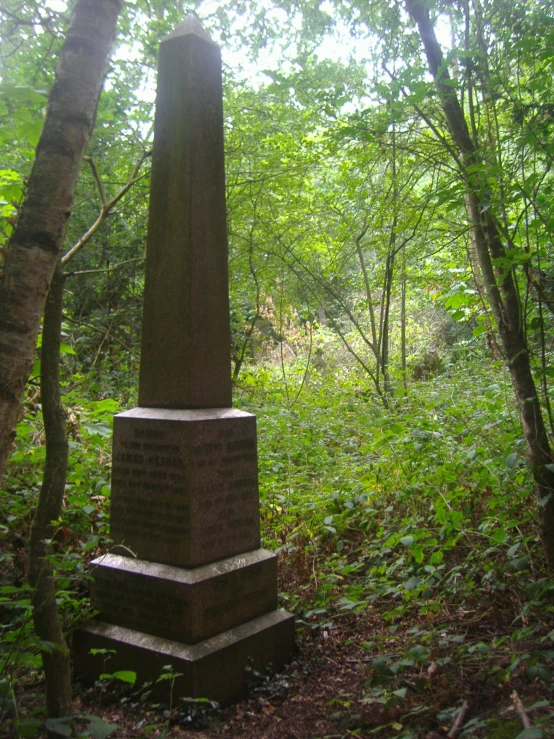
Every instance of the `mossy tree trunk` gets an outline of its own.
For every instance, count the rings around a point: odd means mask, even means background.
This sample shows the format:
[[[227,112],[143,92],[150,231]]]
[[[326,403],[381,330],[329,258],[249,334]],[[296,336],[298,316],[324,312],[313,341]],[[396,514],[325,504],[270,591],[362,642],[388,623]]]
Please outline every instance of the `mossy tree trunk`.
[[[67,224],[73,205],[77,179],[80,171],[84,150],[93,127],[99,95],[102,87],[106,62],[114,37],[122,0],[77,0],[65,41],[62,48],[55,82],[51,90],[45,122],[20,214],[9,244],[3,276],[0,282],[0,481],[3,475],[14,437],[26,383],[33,365],[36,342],[42,316],[52,277],[61,252]]]

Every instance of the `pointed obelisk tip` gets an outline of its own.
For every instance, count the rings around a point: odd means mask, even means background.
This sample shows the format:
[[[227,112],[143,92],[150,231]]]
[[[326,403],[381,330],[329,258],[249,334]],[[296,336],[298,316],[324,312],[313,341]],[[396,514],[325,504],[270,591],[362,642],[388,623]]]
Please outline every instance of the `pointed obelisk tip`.
[[[162,42],[178,37],[189,35],[195,35],[215,45],[208,32],[204,29],[199,21],[194,14],[190,13],[185,20],[178,24],[176,28],[162,39]]]

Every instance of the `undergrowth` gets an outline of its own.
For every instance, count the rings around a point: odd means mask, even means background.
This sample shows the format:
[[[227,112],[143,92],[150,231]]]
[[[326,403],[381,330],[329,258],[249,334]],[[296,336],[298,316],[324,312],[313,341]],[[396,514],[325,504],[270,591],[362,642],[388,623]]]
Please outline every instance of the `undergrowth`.
[[[554,659],[554,581],[548,576],[536,525],[537,509],[508,376],[500,365],[477,368],[470,355],[437,377],[397,395],[389,411],[366,401],[353,385],[345,391],[352,378],[333,375],[311,384],[294,404],[286,404],[277,369],[268,368],[243,380],[243,404],[258,414],[262,511],[266,546],[282,555],[286,603],[310,629],[332,629],[346,612],[376,612],[383,629],[372,639],[359,642],[372,661],[366,699],[388,706],[404,703],[409,724],[417,724],[430,709],[427,692],[439,682],[435,673],[439,667],[445,681],[447,706],[434,700],[434,720],[445,722],[460,709],[459,692],[452,696],[451,685],[478,680],[470,690],[482,699],[483,716],[469,722],[465,736],[486,734],[498,717],[489,701],[508,695],[518,680],[533,686],[532,692],[544,698],[534,703],[542,724],[551,720],[552,666]],[[534,727],[535,737],[547,730]]]
[[[493,705],[517,688],[533,695],[533,729],[522,738],[547,736],[552,715],[552,667],[554,660],[554,583],[548,575],[537,531],[537,508],[507,374],[502,368],[465,356],[434,379],[397,393],[388,411],[366,396],[356,375],[338,370],[325,378],[314,373],[305,384],[301,366],[289,368],[286,389],[280,368],[269,365],[242,371],[234,405],[257,414],[263,545],[280,555],[282,604],[296,614],[304,634],[336,629],[346,614],[371,617],[378,626],[356,644],[369,665],[364,699],[391,712],[394,736],[415,737],[455,720],[463,691],[471,695],[475,709],[464,725],[462,736],[496,736],[500,718]],[[29,591],[25,581],[27,536],[40,485],[44,441],[39,402],[30,395],[1,497],[0,611],[3,625],[0,671],[0,711],[10,736],[32,736],[43,720],[41,706],[29,699],[38,690],[41,645],[32,631]],[[65,394],[70,440],[70,467],[63,514],[57,523],[54,550],[60,612],[69,632],[89,614],[87,562],[110,547],[108,535],[111,419],[120,406],[112,399],[87,400],[75,384]],[[366,735],[349,729],[343,736]]]

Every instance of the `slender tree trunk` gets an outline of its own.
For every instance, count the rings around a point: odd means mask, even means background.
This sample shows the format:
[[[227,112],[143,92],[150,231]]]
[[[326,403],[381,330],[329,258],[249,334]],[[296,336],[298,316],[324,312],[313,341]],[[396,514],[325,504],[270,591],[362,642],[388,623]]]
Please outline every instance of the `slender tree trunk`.
[[[470,248],[469,257],[473,275],[480,298],[486,309],[486,297],[487,291],[484,284],[479,261],[478,238],[475,227],[471,226],[469,234],[470,240]],[[487,344],[495,360],[500,361],[502,356],[493,328],[492,329],[488,308],[484,320],[486,328],[486,338]],[[474,223],[474,218],[469,197],[466,193],[465,203],[466,205],[466,210],[470,223]]]
[[[41,492],[31,529],[29,547],[29,582],[34,589],[32,599],[35,631],[40,639],[54,645],[52,651],[42,651],[43,668],[45,673],[47,710],[50,718],[71,715],[71,670],[70,657],[64,637],[56,605],[56,588],[52,564],[46,557],[52,552],[48,543],[55,533],[53,523],[59,518],[65,487],[68,458],[68,449],[65,412],[61,402],[59,372],[64,276],[59,262],[54,274],[45,308],[41,357],[41,388],[42,408],[46,438],[46,459]]]
[[[250,234],[248,256],[250,273],[256,287],[256,297],[255,314],[245,332],[240,351],[234,365],[232,380],[236,383],[243,365],[247,350],[250,344],[253,332],[260,315],[260,296],[261,292],[258,277],[254,265],[253,255],[254,249],[254,238],[252,232]]]
[[[390,318],[390,307],[392,295],[392,285],[394,273],[394,262],[395,260],[394,251],[396,239],[396,218],[395,216],[391,229],[389,253],[386,260],[381,311],[382,316],[381,325],[381,363],[383,375],[384,394],[389,398],[392,394],[392,386],[389,369],[389,350],[390,338],[389,334]]]
[[[407,390],[407,365],[406,328],[406,304],[407,290],[406,267],[406,247],[404,243],[402,250],[402,260],[401,283],[401,365],[404,389]]]
[[[76,185],[85,146],[92,130],[106,62],[115,33],[117,19],[123,0],[77,0],[65,42],[62,48],[55,82],[50,94],[47,114],[22,208],[10,241],[0,289],[0,481],[13,443],[26,382],[32,368],[38,331],[52,276],[61,252],[67,223],[73,206]]]
[[[383,373],[384,391],[387,397],[392,396],[393,391],[389,368],[390,340],[390,311],[396,251],[397,221],[398,193],[397,174],[396,127],[393,123],[392,132],[392,167],[391,171],[392,183],[393,214],[389,239],[388,255],[386,260],[384,282],[381,310],[381,361]]]
[[[461,153],[467,190],[467,209],[471,219],[476,249],[489,300],[502,342],[519,410],[522,427],[527,444],[528,457],[535,483],[535,490],[539,503],[539,525],[549,567],[554,571],[554,469],[551,449],[532,372],[521,312],[519,293],[514,273],[510,271],[500,278],[493,266],[493,261],[506,257],[502,236],[489,204],[484,201],[481,194],[485,191],[482,166],[477,154],[478,146],[471,136],[455,89],[449,84],[450,79],[428,10],[421,0],[406,0],[407,9],[417,25],[444,114],[445,114],[453,141]]]

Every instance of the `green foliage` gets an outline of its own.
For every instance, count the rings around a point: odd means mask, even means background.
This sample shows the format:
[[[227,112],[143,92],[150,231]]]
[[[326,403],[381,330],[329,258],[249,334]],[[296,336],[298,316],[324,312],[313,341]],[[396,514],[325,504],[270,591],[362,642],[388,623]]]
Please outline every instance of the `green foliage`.
[[[550,627],[554,586],[546,574],[535,525],[536,509],[515,410],[511,402],[509,379],[501,366],[480,367],[480,355],[467,355],[442,375],[397,398],[388,412],[352,392],[353,375],[341,372],[309,383],[293,406],[288,403],[275,367],[250,374],[239,403],[258,413],[264,545],[279,553],[294,585],[285,595],[287,604],[309,628],[331,629],[342,615],[363,610],[378,613],[386,628],[360,647],[373,654],[367,700],[391,706],[409,697],[423,709],[433,669],[470,669],[477,662],[493,685],[507,685],[517,675],[543,682],[547,691],[552,690],[553,634]],[[394,658],[386,656],[386,645],[400,627],[403,635]],[[479,637],[479,622],[495,631],[493,643]],[[425,679],[412,677],[423,666]]]
[[[484,583],[492,599],[497,590],[503,591],[514,577],[522,582],[532,576],[532,557],[538,553],[531,533],[534,509],[530,495],[530,481],[524,465],[516,414],[507,401],[507,378],[497,381],[500,368],[477,379],[474,366],[463,361],[451,373],[410,394],[399,397],[390,412],[384,413],[370,404],[338,390],[336,374],[311,385],[292,408],[272,397],[273,410],[265,409],[260,416],[262,500],[270,532],[267,543],[279,548],[280,540],[290,552],[299,540],[301,546],[331,548],[325,565],[330,568],[314,595],[325,603],[337,582],[341,582],[342,609],[360,608],[381,599],[394,604],[388,616],[392,620],[414,606],[429,614],[439,610],[441,602],[467,598]],[[469,386],[465,380],[470,365],[474,382]],[[267,391],[257,385],[253,389],[267,400]],[[361,532],[362,541],[351,540],[351,531]],[[482,396],[482,403],[475,405],[475,394]]]
[[[118,727],[115,725],[107,723],[95,716],[83,713],[65,717],[47,719],[45,723],[45,728],[59,736],[76,737],[83,739],[90,737],[90,739],[106,739],[116,731]],[[76,724],[87,727],[77,729]]]
[[[70,436],[70,472],[67,479],[64,509],[55,526],[51,558],[58,589],[57,602],[65,630],[71,630],[91,614],[88,598],[88,562],[107,547],[108,524],[109,476],[107,468],[113,415],[120,407],[114,400],[89,401],[73,388],[66,393],[64,399],[68,412],[68,428]],[[32,626],[30,592],[24,581],[26,566],[26,546],[34,508],[37,500],[44,456],[44,434],[39,406],[29,399],[27,416],[18,429],[18,445],[12,456],[1,496],[2,532],[6,544],[1,553],[0,607],[3,629],[0,651],[0,677],[13,684],[26,672],[40,669],[40,652],[53,647],[37,639]]]

